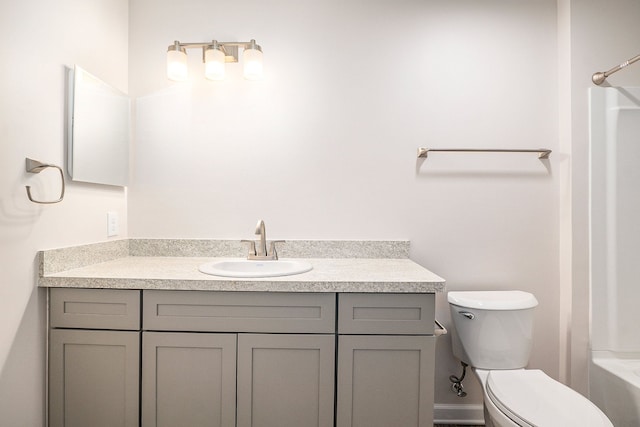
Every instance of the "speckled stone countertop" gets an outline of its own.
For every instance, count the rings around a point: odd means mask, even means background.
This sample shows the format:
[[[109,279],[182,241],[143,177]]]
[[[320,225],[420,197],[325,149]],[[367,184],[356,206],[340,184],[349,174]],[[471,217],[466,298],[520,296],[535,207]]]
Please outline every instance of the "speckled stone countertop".
[[[187,290],[297,292],[365,292],[388,293],[430,293],[444,291],[445,280],[408,258],[409,241],[287,241],[279,252],[282,258],[304,258],[314,266],[311,271],[296,275],[265,278],[234,278],[220,277],[201,273],[197,267],[203,263],[232,258],[236,259],[246,257],[246,246],[237,241],[215,240],[203,240],[129,239],[39,252],[40,275],[38,285],[42,287]]]

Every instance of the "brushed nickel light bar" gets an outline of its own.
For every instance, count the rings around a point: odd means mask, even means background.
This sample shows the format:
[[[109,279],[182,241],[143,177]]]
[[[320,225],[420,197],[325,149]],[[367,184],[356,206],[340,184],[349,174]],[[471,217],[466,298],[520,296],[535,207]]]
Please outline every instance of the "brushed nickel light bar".
[[[209,42],[183,43],[176,40],[173,44],[168,46],[167,53],[167,75],[170,80],[179,81],[184,81],[188,78],[187,57],[186,49],[202,49],[202,56],[205,67],[205,78],[212,80],[223,80],[225,75],[225,63],[239,61],[238,49],[243,48],[244,77],[249,80],[259,80],[262,76],[262,49],[253,39],[247,42],[219,42],[215,40]]]
[[[601,85],[605,81],[607,77],[616,72],[639,60],[640,60],[640,55],[638,55],[620,64],[605,72],[597,72],[593,74],[592,79],[593,83],[597,85]]]

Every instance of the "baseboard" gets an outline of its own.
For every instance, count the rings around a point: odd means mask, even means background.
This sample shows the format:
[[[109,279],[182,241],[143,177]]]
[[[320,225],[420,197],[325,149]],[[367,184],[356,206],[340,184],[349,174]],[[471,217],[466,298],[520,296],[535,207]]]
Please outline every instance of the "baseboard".
[[[434,424],[451,424],[474,425],[484,425],[484,419],[483,404],[435,404],[434,409]]]

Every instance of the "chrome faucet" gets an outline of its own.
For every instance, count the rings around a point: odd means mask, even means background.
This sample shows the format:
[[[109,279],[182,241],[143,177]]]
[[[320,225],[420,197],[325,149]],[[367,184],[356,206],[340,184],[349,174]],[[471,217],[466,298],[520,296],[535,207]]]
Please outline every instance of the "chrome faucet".
[[[267,251],[266,228],[263,220],[259,220],[256,226],[255,234],[260,236],[259,243],[251,240],[243,240],[240,242],[249,243],[250,245],[249,253],[247,259],[252,260],[277,260],[278,257],[275,244],[284,242],[284,240],[275,240],[270,242],[269,249]],[[256,248],[256,242],[258,245]]]

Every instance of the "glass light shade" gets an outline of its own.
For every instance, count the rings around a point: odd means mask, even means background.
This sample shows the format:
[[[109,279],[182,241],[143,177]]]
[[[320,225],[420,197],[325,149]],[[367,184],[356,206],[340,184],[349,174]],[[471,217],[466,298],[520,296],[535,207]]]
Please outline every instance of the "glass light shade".
[[[225,76],[225,54],[219,49],[210,48],[205,51],[205,77],[210,80],[223,80]]]
[[[167,53],[167,76],[170,80],[177,81],[183,81],[187,80],[188,76],[187,60],[187,56],[185,52],[180,50],[169,50]]]
[[[243,53],[244,71],[244,77],[249,80],[258,80],[262,78],[263,74],[263,55],[260,50],[256,49],[246,48]]]

